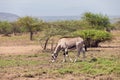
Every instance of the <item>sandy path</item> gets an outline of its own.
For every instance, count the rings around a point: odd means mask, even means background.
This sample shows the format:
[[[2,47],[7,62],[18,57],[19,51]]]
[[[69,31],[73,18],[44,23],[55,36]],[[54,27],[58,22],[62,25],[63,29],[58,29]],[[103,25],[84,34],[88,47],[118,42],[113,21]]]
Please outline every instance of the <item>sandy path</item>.
[[[41,46],[37,45],[28,45],[26,46],[0,46],[0,54],[25,54],[32,53],[36,53],[42,49]]]

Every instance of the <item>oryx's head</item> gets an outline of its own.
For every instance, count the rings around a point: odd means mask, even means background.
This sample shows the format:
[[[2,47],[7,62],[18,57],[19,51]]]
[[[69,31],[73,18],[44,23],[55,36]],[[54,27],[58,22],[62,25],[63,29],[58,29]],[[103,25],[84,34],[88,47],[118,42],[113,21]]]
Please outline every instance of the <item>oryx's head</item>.
[[[56,58],[57,60],[58,53],[52,53],[52,62],[55,62]]]
[[[58,44],[55,48],[53,53],[52,54],[52,62],[56,62],[55,61],[57,58],[59,51],[61,50],[61,46],[59,45]]]

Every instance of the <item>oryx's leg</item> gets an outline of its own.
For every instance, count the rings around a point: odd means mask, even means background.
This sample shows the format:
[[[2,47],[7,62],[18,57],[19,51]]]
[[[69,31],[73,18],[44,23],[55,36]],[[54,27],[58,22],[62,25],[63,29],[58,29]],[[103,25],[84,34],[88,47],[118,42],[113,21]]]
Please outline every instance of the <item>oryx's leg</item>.
[[[67,56],[72,63],[73,61],[68,54],[68,48],[66,48],[65,51],[66,58]]]
[[[63,62],[66,62],[66,58],[67,56],[72,63],[73,61],[68,54],[68,50],[67,47],[64,51],[63,49],[64,53],[63,52],[64,57]]]
[[[82,47],[83,57],[83,61],[84,61],[86,56],[85,55],[85,49],[86,48]]]
[[[81,49],[79,45],[76,46],[77,50],[77,55],[74,61],[75,63],[77,61],[80,55]]]
[[[65,49],[63,50],[64,54],[63,52],[64,57],[63,62],[66,62],[66,58],[68,55],[68,49]]]
[[[73,62],[72,58],[68,55],[69,60],[72,62]]]
[[[65,50],[63,54],[64,56],[63,62],[66,62],[66,55]]]
[[[66,57],[68,57],[68,59],[72,62],[73,62],[72,58],[68,55],[68,51],[64,52],[66,53]]]

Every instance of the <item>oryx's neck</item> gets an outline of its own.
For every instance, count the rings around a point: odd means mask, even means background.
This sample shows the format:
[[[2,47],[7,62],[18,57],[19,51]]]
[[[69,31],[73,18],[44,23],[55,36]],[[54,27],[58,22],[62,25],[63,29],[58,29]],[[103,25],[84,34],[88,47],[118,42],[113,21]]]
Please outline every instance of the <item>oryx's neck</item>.
[[[58,44],[55,49],[54,52],[54,53],[58,53],[61,49],[61,46]]]

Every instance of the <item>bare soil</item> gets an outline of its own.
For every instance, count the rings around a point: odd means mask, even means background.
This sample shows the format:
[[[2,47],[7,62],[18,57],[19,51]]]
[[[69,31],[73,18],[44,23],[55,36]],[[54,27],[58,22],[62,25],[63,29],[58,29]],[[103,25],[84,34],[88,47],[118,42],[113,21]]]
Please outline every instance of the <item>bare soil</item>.
[[[42,74],[41,76],[41,73],[38,77],[38,75],[35,77],[31,77],[33,76],[26,77],[22,76],[23,74],[22,72],[21,74],[19,70],[23,70],[25,68],[25,70],[27,66],[25,66],[23,67],[13,67],[15,68],[10,67],[9,66],[8,71],[4,72],[0,72],[0,80],[119,80],[119,78],[113,78],[114,76],[113,74],[107,75],[100,75],[89,77],[91,76],[87,76],[80,74],[77,76],[69,74],[66,74],[62,76],[50,77],[52,75],[46,75],[46,73]],[[26,40],[10,40],[10,42],[8,38],[8,40],[3,40],[3,39],[0,35],[0,39],[1,37],[2,39],[0,42],[0,55],[4,56],[9,55],[18,55],[33,54],[40,53],[42,49],[42,47],[38,44],[37,44],[32,41],[27,40],[27,43]],[[101,43],[99,48],[92,48],[88,49],[88,53],[90,53],[90,54],[95,52],[99,53],[100,51],[99,57],[100,55],[100,57],[104,55],[105,52],[108,56],[115,56],[113,55],[120,56],[120,31],[112,31],[113,36],[114,36],[112,41],[108,41],[108,42]],[[18,73],[14,73],[14,69],[17,70],[17,68],[18,68]],[[51,65],[44,65],[41,67],[48,67]],[[97,56],[95,53],[94,56]],[[41,60],[41,59],[37,59],[40,60]],[[41,58],[43,59],[45,58]],[[37,66],[36,67],[37,69]],[[34,68],[33,69],[34,71]],[[8,72],[9,71],[11,72]]]
[[[41,46],[39,45],[30,45],[24,46],[21,45],[17,46],[0,46],[0,54],[27,54],[36,53],[40,51],[41,50],[42,50]]]

